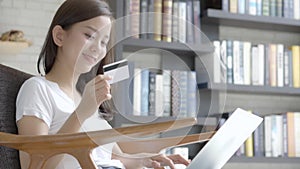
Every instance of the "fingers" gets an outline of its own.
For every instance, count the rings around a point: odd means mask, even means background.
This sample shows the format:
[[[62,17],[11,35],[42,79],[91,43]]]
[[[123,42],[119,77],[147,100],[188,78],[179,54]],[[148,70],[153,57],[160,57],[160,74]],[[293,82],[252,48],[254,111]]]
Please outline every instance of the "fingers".
[[[168,166],[172,169],[175,169],[174,162],[171,160],[173,159],[171,159],[166,156],[162,154],[160,154],[160,155],[152,157],[151,159],[154,161],[158,162],[159,166],[156,166],[153,168],[163,166]]]
[[[183,164],[187,166],[188,164],[189,166],[190,160],[188,160],[182,157],[181,155],[177,154],[172,154],[174,155],[169,155],[168,158],[169,158],[176,164]]]
[[[103,75],[99,75],[94,78],[94,90],[96,98],[96,100],[99,105],[100,102],[100,105],[103,101],[111,99],[112,97],[110,93],[110,83],[109,85],[108,80],[111,80],[112,78],[111,76]]]

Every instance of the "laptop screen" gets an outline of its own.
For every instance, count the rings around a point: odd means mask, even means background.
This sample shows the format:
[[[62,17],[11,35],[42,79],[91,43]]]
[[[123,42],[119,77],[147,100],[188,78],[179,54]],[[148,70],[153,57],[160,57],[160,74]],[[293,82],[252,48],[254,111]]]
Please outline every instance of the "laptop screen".
[[[210,140],[201,150],[187,167],[187,169],[221,169],[225,164],[232,156],[245,141],[259,125],[263,120],[263,118],[248,112],[239,108],[233,112],[233,113]]]

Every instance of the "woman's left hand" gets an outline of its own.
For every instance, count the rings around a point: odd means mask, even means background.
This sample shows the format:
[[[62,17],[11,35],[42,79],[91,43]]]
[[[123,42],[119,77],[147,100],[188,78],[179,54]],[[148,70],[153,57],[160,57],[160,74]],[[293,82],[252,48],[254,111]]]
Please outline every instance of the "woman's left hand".
[[[174,164],[180,164],[189,165],[190,161],[182,157],[181,155],[177,154],[169,155],[167,156],[163,154],[157,154],[159,155],[150,156],[152,157],[147,157],[143,159],[143,164],[145,167],[152,168],[159,168],[164,166],[168,166],[172,169],[176,169],[175,168]]]

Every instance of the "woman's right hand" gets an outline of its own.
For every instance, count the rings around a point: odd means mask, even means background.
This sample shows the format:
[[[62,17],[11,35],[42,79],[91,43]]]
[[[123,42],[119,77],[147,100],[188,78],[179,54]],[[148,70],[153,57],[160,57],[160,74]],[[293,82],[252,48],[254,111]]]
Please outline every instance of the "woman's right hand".
[[[97,75],[97,76],[86,84],[82,97],[81,101],[76,110],[77,116],[78,116],[80,120],[84,120],[88,118],[95,113],[101,104],[105,101],[111,99],[110,89],[110,85],[107,81],[113,79],[109,76],[105,75]]]

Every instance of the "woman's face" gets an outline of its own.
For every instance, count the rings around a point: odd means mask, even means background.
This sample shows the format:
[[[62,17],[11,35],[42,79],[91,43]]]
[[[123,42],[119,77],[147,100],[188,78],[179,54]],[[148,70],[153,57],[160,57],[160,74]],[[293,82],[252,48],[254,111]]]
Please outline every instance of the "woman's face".
[[[65,35],[64,42],[62,48],[63,57],[67,60],[66,64],[70,66],[75,66],[75,71],[79,73],[83,73],[87,72],[100,61],[105,57],[107,50],[107,45],[109,41],[110,34],[111,28],[111,21],[109,17],[105,16],[99,16],[94,18],[81,22],[72,25],[70,29],[66,30]]]

